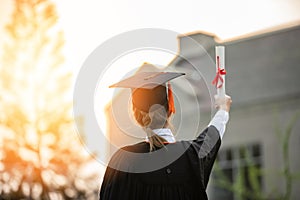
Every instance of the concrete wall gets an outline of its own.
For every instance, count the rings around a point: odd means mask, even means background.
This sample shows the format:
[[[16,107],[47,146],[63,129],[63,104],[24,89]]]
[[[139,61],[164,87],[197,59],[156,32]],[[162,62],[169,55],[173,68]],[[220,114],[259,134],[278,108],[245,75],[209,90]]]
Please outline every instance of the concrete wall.
[[[227,93],[231,95],[233,99],[233,104],[229,123],[223,141],[222,148],[246,145],[252,143],[258,143],[262,146],[263,166],[267,173],[263,178],[263,188],[266,194],[271,194],[270,198],[274,197],[280,193],[284,193],[285,187],[283,176],[279,175],[284,164],[282,155],[281,144],[281,139],[276,133],[275,127],[278,126],[285,128],[295,114],[300,111],[300,79],[298,78],[300,73],[300,26],[287,29],[254,36],[249,38],[219,44],[215,42],[213,36],[205,36],[201,33],[179,37],[180,48],[179,55],[183,52],[184,58],[178,56],[169,65],[179,71],[188,72],[186,78],[192,82],[192,75],[191,69],[195,68],[205,75],[207,79],[208,88],[214,93],[209,80],[213,79],[215,67],[210,62],[210,57],[214,59],[214,45],[224,45],[226,48],[226,69],[228,73],[226,77],[226,87]],[[291,171],[300,173],[300,159],[298,159],[300,151],[300,121],[299,119],[292,131],[289,146],[289,153],[291,164]],[[300,194],[300,180],[293,183],[293,190],[292,199],[296,199]],[[202,52],[200,56],[196,52],[200,52],[196,44],[190,41],[190,38],[200,43],[204,43],[208,54]],[[188,107],[182,114],[182,118],[191,117],[193,114]],[[202,119],[208,119],[211,113],[202,111],[201,113]],[[179,90],[177,95],[182,96],[187,95],[184,90]],[[184,132],[190,131],[188,125]],[[191,105],[188,101],[184,105]]]

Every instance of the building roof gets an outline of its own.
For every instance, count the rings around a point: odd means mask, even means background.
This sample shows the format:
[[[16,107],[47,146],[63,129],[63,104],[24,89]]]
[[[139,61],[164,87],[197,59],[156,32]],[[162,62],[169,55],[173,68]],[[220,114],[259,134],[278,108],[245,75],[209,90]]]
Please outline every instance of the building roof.
[[[207,33],[199,32],[190,33],[178,36],[179,48],[178,54],[169,64],[170,67],[174,67],[182,72],[192,69],[191,65],[204,74],[207,79],[207,86],[211,87],[209,80],[213,79],[215,67],[209,62],[214,62],[215,53],[214,48],[217,44],[226,46],[226,68],[228,72],[226,79],[227,81],[226,86],[228,94],[234,96],[235,101],[235,105],[241,105],[274,101],[300,97],[300,78],[299,80],[300,69],[299,65],[300,61],[300,22],[295,22],[280,29],[277,27],[260,31],[255,34],[249,34],[233,39],[220,41],[215,35]]]

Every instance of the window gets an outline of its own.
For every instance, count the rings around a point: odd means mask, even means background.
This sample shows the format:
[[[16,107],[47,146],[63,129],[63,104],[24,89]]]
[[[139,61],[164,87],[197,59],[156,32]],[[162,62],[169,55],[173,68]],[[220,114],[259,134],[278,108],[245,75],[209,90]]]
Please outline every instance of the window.
[[[239,146],[231,148],[224,148],[220,149],[212,174],[211,179],[211,187],[209,190],[209,195],[210,199],[214,200],[221,199],[231,200],[244,199],[256,199],[257,195],[261,195],[262,183],[261,169],[262,167],[262,153],[260,144],[254,143],[256,144],[249,144],[245,146]]]

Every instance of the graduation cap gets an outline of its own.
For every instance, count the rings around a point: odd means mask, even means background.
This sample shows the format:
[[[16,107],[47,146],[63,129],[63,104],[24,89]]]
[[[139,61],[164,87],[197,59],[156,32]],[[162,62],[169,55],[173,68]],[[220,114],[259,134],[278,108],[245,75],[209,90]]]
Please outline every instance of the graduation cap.
[[[168,72],[141,72],[110,86],[110,88],[112,87],[131,88],[132,92],[132,101],[133,105],[144,112],[148,112],[152,105],[159,104],[164,106],[168,106],[169,113],[175,113],[174,101],[171,86],[169,81],[185,74],[186,73]]]

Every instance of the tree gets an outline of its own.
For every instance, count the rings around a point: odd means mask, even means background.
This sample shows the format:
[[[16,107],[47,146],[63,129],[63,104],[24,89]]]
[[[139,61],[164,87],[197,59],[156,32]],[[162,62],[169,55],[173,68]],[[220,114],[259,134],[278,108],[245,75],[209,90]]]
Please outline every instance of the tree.
[[[6,27],[6,36],[0,68],[0,89],[1,93],[0,100],[0,139],[0,191],[1,199],[22,199],[26,198],[35,199],[83,199],[94,198],[98,190],[98,175],[92,174],[87,178],[82,172],[89,163],[93,162],[92,157],[84,151],[80,142],[76,136],[71,112],[72,104],[70,98],[71,73],[63,66],[64,61],[63,52],[64,39],[63,32],[59,30],[57,23],[58,17],[53,3],[48,0],[15,0],[15,6],[11,20]]]

